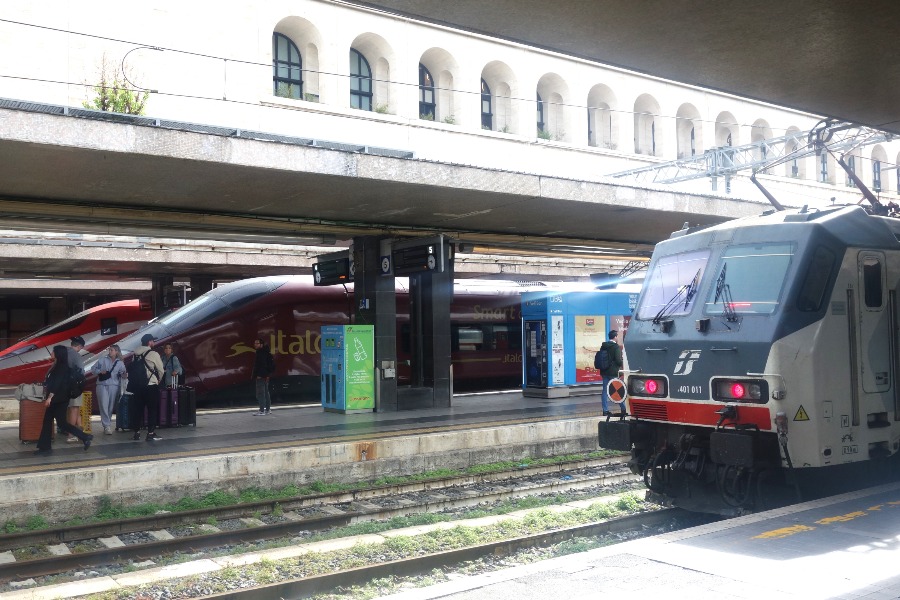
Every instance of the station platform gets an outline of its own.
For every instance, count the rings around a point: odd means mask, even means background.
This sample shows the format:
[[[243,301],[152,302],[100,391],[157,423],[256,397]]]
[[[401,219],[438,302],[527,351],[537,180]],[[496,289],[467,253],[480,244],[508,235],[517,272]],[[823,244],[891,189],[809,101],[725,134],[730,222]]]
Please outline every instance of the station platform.
[[[159,428],[160,442],[133,441],[131,431],[104,435],[97,416],[92,418],[93,445],[85,452],[81,443],[65,443],[65,436],[57,436],[50,456],[34,456],[35,444],[22,444],[18,437],[18,421],[0,422],[0,513],[6,519],[23,520],[37,513],[50,520],[94,513],[100,496],[123,504],[176,501],[186,495],[197,497],[215,490],[234,492],[248,487],[279,488],[292,484],[300,486],[315,482],[353,482],[508,460],[597,450],[597,423],[600,417],[599,393],[550,399],[526,397],[519,391],[494,393],[455,395],[449,408],[394,412],[345,414],[324,411],[319,405],[274,407],[270,416],[253,416],[254,408],[198,411],[197,427]]]
[[[445,583],[382,597],[378,600],[519,600],[557,598],[576,600],[611,598],[622,600],[661,598],[668,600],[728,599],[807,600],[885,600],[900,597],[900,486],[895,483],[666,534],[479,575],[459,578]]]

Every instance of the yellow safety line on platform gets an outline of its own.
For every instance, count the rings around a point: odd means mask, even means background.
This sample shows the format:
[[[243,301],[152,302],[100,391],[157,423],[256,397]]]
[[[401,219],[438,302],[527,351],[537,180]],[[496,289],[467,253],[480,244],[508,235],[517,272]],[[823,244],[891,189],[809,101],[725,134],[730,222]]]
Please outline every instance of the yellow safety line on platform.
[[[66,463],[34,465],[19,467],[0,468],[0,476],[101,466],[178,458],[188,458],[221,454],[230,454],[299,446],[306,446],[343,441],[354,441],[400,437],[438,432],[481,429],[503,425],[513,425],[555,420],[569,420],[587,417],[600,417],[595,410],[583,410],[564,417],[558,416],[550,416],[486,422],[482,423],[438,426],[424,428],[335,437],[329,437],[265,443],[224,448],[212,448],[155,455],[144,455],[116,458],[88,460]],[[165,444],[164,440],[158,444]]]

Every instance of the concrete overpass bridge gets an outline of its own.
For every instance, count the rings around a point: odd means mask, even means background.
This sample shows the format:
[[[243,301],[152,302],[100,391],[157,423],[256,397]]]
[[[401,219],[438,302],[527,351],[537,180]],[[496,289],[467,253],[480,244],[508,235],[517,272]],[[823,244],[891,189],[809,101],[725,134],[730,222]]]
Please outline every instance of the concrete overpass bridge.
[[[27,243],[27,237],[0,243],[0,271],[11,274],[72,275],[131,278],[161,273],[184,276],[196,264],[227,278],[274,272],[309,272],[310,258],[360,235],[425,236],[440,232],[485,259],[460,253],[460,274],[539,274],[524,264],[551,266],[548,260],[566,266],[596,268],[648,257],[654,243],[686,223],[707,224],[760,212],[764,202],[625,185],[611,180],[568,178],[425,160],[400,152],[381,152],[344,145],[325,146],[249,138],[239,130],[168,122],[164,127],[146,119],[119,117],[114,121],[83,111],[76,117],[61,107],[37,110],[34,105],[0,109],[0,213],[7,228],[88,234],[94,243]],[[111,242],[107,249],[97,241],[127,235],[142,242]],[[215,257],[199,250],[217,247],[225,252]],[[147,243],[151,237],[169,241]]]

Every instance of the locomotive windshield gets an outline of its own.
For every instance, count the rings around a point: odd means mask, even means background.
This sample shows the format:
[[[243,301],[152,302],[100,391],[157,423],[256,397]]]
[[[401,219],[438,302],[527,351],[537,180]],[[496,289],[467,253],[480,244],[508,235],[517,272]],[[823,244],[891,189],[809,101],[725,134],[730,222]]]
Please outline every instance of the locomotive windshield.
[[[702,279],[710,254],[708,248],[660,258],[646,278],[636,318],[643,320],[654,319],[664,311],[666,316],[688,314],[693,306],[697,286]]]
[[[705,307],[705,314],[729,316],[737,313],[750,314],[772,314],[778,306],[787,271],[794,253],[794,245],[781,243],[731,247],[725,249],[717,266],[715,285],[711,287]]]

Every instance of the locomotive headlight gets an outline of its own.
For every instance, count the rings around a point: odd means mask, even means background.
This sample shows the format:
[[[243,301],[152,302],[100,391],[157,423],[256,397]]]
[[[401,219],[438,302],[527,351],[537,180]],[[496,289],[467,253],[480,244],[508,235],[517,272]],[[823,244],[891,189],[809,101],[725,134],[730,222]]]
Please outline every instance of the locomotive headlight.
[[[768,395],[768,387],[765,380],[746,380],[724,379],[714,379],[712,387],[714,400],[726,402],[735,402],[766,403]]]
[[[633,376],[629,378],[628,385],[630,394],[635,395],[644,396],[663,397],[667,396],[667,390],[666,379],[659,377],[641,377]]]

